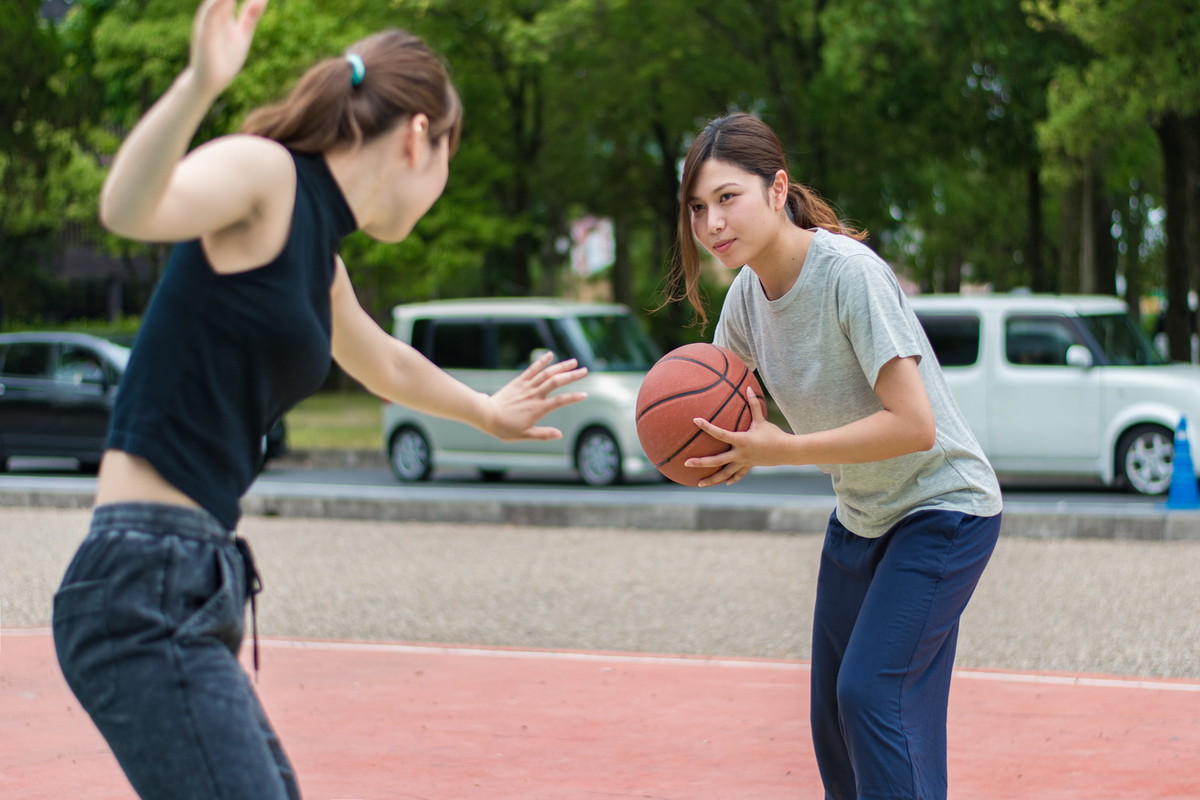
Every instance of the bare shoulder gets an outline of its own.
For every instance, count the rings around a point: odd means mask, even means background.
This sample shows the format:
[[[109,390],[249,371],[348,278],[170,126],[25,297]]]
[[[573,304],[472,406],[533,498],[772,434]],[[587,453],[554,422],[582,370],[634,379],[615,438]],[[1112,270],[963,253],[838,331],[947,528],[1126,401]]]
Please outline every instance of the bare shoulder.
[[[205,202],[215,206],[211,217],[215,222],[203,236],[205,249],[211,266],[218,273],[240,272],[268,263],[278,255],[286,241],[293,212],[297,179],[295,165],[288,150],[276,142],[261,137],[238,134],[217,138],[194,150],[185,160],[186,169],[194,177],[193,186],[204,186]]]
[[[290,153],[282,144],[263,137],[245,134],[231,134],[214,139],[198,147],[189,154],[186,160],[200,163],[207,167],[215,167],[219,164],[222,171],[259,181],[295,180],[295,167]]]

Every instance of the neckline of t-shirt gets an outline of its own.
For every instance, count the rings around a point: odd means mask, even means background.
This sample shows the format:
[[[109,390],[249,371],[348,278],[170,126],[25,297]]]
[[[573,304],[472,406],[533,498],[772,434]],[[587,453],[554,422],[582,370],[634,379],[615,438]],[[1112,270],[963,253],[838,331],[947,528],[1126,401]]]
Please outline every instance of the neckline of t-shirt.
[[[796,280],[784,294],[773,300],[767,297],[761,282],[755,275],[755,282],[758,293],[768,309],[774,312],[780,312],[786,309],[795,298],[799,296],[812,271],[810,267],[814,261],[814,250],[820,247],[824,247],[824,237],[832,234],[822,228],[818,227],[813,229],[814,236],[809,244],[801,270]]]

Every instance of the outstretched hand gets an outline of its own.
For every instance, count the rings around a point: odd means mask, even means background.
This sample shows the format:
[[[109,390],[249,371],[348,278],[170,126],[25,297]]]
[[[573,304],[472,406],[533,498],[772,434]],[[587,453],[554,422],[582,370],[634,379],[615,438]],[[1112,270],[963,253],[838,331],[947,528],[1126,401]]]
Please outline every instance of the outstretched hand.
[[[267,6],[268,0],[243,0],[240,10],[235,14],[236,0],[205,0],[198,11],[194,21],[190,54],[190,65],[200,86],[214,96],[222,91],[233,81],[244,65],[258,21]]]
[[[491,396],[493,412],[487,431],[501,440],[508,441],[523,439],[548,440],[561,438],[561,431],[553,427],[535,425],[546,413],[586,398],[585,392],[573,392],[551,395],[554,390],[584,377],[588,369],[578,367],[575,358],[552,364],[553,354],[548,352],[538,358],[519,375]]]
[[[719,427],[702,418],[694,419],[695,424],[705,432],[722,442],[730,445],[730,450],[711,456],[689,458],[684,465],[688,467],[712,469],[720,467],[718,471],[700,481],[697,485],[703,487],[721,484],[733,484],[745,477],[753,466],[773,465],[773,453],[777,452],[781,437],[788,436],[785,432],[765,418],[765,401],[758,397],[751,387],[747,386],[745,391],[752,417],[750,428],[742,432],[730,431]]]

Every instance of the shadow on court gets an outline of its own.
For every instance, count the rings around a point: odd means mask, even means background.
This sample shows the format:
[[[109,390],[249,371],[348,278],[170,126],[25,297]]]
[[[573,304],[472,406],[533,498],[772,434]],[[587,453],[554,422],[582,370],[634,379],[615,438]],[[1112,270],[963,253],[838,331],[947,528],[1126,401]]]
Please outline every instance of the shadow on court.
[[[258,690],[298,771],[307,800],[372,800],[397,799],[578,800],[586,797],[677,800],[792,800],[822,797],[808,734],[807,664],[801,662],[266,639]],[[950,711],[950,796],[955,800],[1193,800],[1200,795],[1200,683],[1006,672],[956,672]],[[47,629],[7,629],[0,639],[0,796],[25,800],[131,800],[134,796],[101,739],[60,678]]]

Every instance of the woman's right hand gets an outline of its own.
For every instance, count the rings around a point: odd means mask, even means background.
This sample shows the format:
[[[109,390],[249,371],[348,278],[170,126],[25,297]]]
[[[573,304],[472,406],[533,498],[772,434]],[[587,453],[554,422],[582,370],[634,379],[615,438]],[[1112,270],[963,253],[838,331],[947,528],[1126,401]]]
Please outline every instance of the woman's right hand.
[[[583,377],[589,372],[585,367],[579,367],[575,358],[553,363],[553,353],[545,352],[517,376],[490,397],[492,412],[488,421],[481,428],[502,441],[512,441],[524,439],[541,440],[559,439],[563,436],[559,429],[535,424],[550,411],[586,399],[586,392],[550,393]]]
[[[214,97],[222,92],[235,78],[245,63],[258,21],[266,7],[268,0],[243,0],[239,13],[235,14],[236,0],[205,0],[198,11],[194,21],[189,65],[199,88],[205,93]]]

